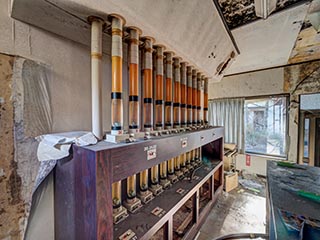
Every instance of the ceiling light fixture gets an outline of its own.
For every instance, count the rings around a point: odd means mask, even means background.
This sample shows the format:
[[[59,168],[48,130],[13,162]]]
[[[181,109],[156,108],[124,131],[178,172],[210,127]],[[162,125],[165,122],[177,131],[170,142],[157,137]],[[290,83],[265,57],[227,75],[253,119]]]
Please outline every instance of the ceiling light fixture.
[[[276,9],[277,1],[278,0],[254,0],[255,4],[255,8],[256,16],[265,19]]]

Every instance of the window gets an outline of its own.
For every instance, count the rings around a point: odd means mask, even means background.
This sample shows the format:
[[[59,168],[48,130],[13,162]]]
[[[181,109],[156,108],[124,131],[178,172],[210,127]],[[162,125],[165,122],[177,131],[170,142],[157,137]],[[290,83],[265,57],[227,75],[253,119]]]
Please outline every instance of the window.
[[[303,157],[305,158],[309,158],[309,132],[310,120],[309,118],[305,118],[304,121],[304,145],[303,143],[304,147],[304,152]]]
[[[264,98],[245,100],[244,109],[245,147],[245,151],[250,153],[279,156],[284,157],[286,156],[286,143],[287,121],[287,98],[283,96],[279,96],[281,97]]]

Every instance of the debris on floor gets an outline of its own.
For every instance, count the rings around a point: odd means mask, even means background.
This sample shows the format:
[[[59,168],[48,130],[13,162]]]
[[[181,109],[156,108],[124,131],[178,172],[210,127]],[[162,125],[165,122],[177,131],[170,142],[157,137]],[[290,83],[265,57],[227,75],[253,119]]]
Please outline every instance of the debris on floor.
[[[240,185],[245,189],[256,194],[261,196],[265,196],[266,194],[265,188],[266,184],[266,179],[257,175],[253,173],[249,173],[248,171],[244,170],[242,170],[239,175],[239,179],[238,180]]]
[[[265,187],[266,179],[245,171],[239,173],[239,175],[244,185],[252,187],[259,190],[259,193],[249,190],[241,184],[236,188],[228,193],[224,192],[222,194],[200,230],[200,233],[196,239],[199,240],[212,240],[224,235],[239,233],[266,233],[266,191]]]

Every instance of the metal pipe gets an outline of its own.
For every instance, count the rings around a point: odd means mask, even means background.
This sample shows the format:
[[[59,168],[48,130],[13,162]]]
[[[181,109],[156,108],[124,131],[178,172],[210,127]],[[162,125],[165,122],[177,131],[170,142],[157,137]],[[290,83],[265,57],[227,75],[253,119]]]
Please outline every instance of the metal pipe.
[[[164,110],[163,103],[164,91],[163,86],[164,88],[163,76],[164,72],[163,65],[164,46],[159,45],[155,47],[156,51],[155,56],[156,63],[155,64],[156,68],[155,81],[156,92],[155,97],[155,126],[157,130],[163,130],[164,126]]]
[[[207,125],[208,123],[208,79],[207,76],[204,80],[204,107],[203,111],[204,109],[203,115],[204,113],[204,124]]]
[[[179,57],[175,57],[173,58],[174,76],[174,94],[173,113],[173,120],[174,128],[180,128],[180,105],[181,99],[180,76],[180,59]]]
[[[172,127],[172,94],[173,96],[172,88],[172,61],[173,53],[171,52],[166,52],[165,54],[166,58],[165,62],[166,74],[166,89],[165,108],[165,128],[167,129],[171,129]]]
[[[186,127],[187,121],[187,113],[186,109],[187,105],[187,65],[186,67],[187,63],[186,62],[182,62],[181,65],[181,107],[180,111],[181,115],[180,114],[181,127],[184,128]]]
[[[112,100],[111,107],[111,135],[119,135],[123,133],[123,112],[122,89],[122,61],[123,56],[122,43],[123,30],[124,20],[121,16],[117,15],[112,15],[112,26],[111,24],[112,30],[112,91],[111,96]]]
[[[139,77],[138,68],[139,70],[139,37],[141,34],[141,30],[135,27],[128,27],[129,37],[129,45],[128,43],[129,51],[129,111],[129,133],[136,133],[140,132],[139,123]],[[137,198],[136,185],[136,174],[128,177],[127,180],[127,199],[124,203],[125,207],[132,213],[136,212],[141,206],[141,201]]]
[[[202,75],[200,85],[200,89],[201,95],[200,104],[201,108],[200,113],[201,111],[200,115],[200,119],[201,125],[204,125],[204,85],[205,75]]]
[[[195,127],[197,124],[197,72],[194,68],[192,71],[192,123]]]
[[[149,37],[144,37],[144,45],[143,54],[144,58],[143,71],[143,95],[144,99],[143,110],[143,115],[144,131],[147,132],[151,132],[153,128],[153,91],[152,70],[152,53],[153,49],[152,47],[154,40],[153,38]]]
[[[200,125],[201,123],[201,79],[202,77],[200,72],[198,72],[197,75],[197,125]]]
[[[102,110],[102,73],[101,69],[102,51],[102,30],[104,22],[103,20],[97,17],[89,17],[88,20],[91,24],[91,84],[92,106],[92,132],[97,139],[101,140],[103,137]]]
[[[111,105],[111,135],[119,135],[123,133],[123,112],[122,89],[122,58],[123,54],[122,47],[123,25],[125,24],[125,20],[120,16],[115,14],[110,16],[111,18],[112,40],[112,48],[111,52],[112,58],[112,82]],[[115,224],[125,219],[128,215],[126,209],[122,207],[121,190],[121,180],[112,184],[113,215],[113,220]]]
[[[192,103],[193,99],[192,92],[193,94],[192,87],[192,68],[193,67],[189,66],[187,68],[187,125],[188,127],[192,126]]]
[[[141,30],[135,27],[130,27],[129,30],[129,133],[136,133],[140,131],[139,126],[139,89],[139,75],[138,71],[139,63],[139,37],[141,34]]]

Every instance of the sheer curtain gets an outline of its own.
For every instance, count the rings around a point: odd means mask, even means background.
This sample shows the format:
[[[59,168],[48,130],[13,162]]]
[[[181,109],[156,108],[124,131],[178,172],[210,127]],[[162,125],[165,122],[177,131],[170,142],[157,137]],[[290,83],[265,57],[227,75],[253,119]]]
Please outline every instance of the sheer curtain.
[[[244,127],[243,123],[244,119],[243,120],[244,114],[244,98],[238,98],[234,99],[227,99],[209,100],[209,123],[214,126],[224,126],[225,130],[225,137],[224,141],[227,143],[234,143],[238,145],[238,148],[242,153],[244,145]]]

